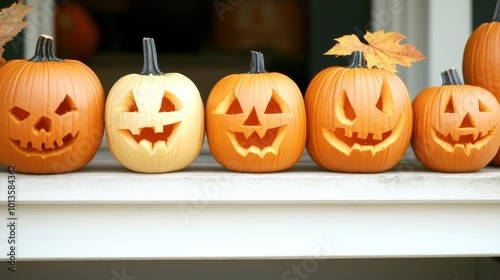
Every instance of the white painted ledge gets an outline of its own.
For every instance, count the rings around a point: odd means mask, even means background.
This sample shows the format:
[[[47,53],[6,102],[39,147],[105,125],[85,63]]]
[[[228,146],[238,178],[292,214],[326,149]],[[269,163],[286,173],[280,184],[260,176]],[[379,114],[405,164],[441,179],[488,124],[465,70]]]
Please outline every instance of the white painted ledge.
[[[17,260],[113,260],[254,259],[432,257],[479,257],[500,256],[500,168],[488,167],[476,173],[447,174],[426,171],[410,154],[393,170],[377,174],[347,174],[324,171],[311,161],[307,153],[290,171],[267,174],[249,174],[226,171],[205,150],[190,167],[182,171],[163,174],[138,174],[124,169],[112,157],[107,149],[101,149],[92,162],[81,170],[73,173],[48,176],[17,174],[18,199],[16,208],[17,222]],[[6,184],[0,186],[0,221],[7,223]],[[8,229],[3,225],[0,229],[0,261],[6,261]],[[0,180],[7,180],[5,169],[0,176]]]
[[[255,203],[301,203],[305,204],[318,203],[500,203],[500,168],[488,167],[474,173],[462,173],[448,174],[428,171],[418,163],[410,151],[400,164],[388,172],[373,174],[349,174],[324,171],[313,162],[307,154],[290,170],[277,173],[258,174],[230,172],[221,167],[205,149],[192,165],[181,171],[159,174],[143,174],[132,172],[119,165],[107,149],[101,149],[92,162],[78,172],[54,175],[37,175],[17,174],[18,189],[18,204],[94,204],[98,203],[125,204],[179,204],[202,200],[210,204]],[[5,197],[0,197],[0,201],[5,201]]]

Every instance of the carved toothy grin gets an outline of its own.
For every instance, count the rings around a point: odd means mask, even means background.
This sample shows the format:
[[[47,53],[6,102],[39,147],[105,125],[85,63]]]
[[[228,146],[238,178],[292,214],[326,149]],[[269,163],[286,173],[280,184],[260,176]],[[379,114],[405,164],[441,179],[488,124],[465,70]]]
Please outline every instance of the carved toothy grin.
[[[255,131],[251,133],[247,138],[243,132],[228,132],[229,137],[233,145],[240,154],[246,157],[248,153],[253,153],[259,155],[262,159],[268,152],[272,153],[276,155],[284,136],[284,126],[274,128],[267,129],[265,133],[262,137]]]
[[[336,128],[334,132],[330,128],[323,127],[323,134],[327,141],[334,147],[348,156],[353,150],[366,151],[370,151],[374,155],[378,152],[385,149],[390,145],[395,142],[401,133],[404,123],[404,113],[400,115],[400,116],[394,128],[393,129],[380,134],[368,133],[361,136],[359,132],[347,131],[342,128]]]
[[[24,142],[18,140],[10,139],[12,145],[20,152],[29,156],[37,156],[46,157],[63,152],[70,148],[73,143],[75,142],[79,135],[78,131],[73,137],[73,133],[69,133],[59,141],[55,140],[51,146],[47,143],[42,143],[40,147],[34,147],[32,141]]]
[[[432,135],[435,140],[440,146],[446,150],[451,152],[455,149],[461,149],[465,150],[468,155],[472,149],[479,149],[488,143],[493,136],[496,126],[489,131],[480,133],[476,130],[475,132],[466,134],[460,134],[460,131],[456,131],[459,133],[450,133],[446,135],[439,132],[436,128],[432,127]]]
[[[161,126],[162,130],[158,132],[152,127],[147,127],[136,129],[135,128],[134,133],[129,129],[121,129],[119,130],[122,135],[128,139],[131,139],[129,143],[134,146],[141,145],[150,150],[155,150],[160,147],[164,147],[167,145],[168,139],[177,128],[180,122],[172,124]]]

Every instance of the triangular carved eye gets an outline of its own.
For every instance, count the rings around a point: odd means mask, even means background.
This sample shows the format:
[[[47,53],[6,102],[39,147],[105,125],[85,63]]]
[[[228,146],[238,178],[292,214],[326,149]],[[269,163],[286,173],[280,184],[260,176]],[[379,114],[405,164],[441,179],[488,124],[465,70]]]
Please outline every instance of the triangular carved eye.
[[[390,86],[386,79],[384,77],[379,98],[376,105],[376,108],[385,114],[393,114],[394,112],[394,103]]]
[[[77,110],[77,108],[72,99],[67,95],[66,95],[64,99],[59,105],[55,111],[55,113],[59,115],[60,116],[62,116],[66,114]]]
[[[277,103],[272,97],[268,104],[264,113],[267,114],[277,114],[282,113],[282,111],[278,103]]]
[[[478,99],[479,111],[482,112],[491,112],[491,111],[484,103],[479,100]]]
[[[166,97],[164,96],[162,99],[161,107],[160,108],[159,112],[169,112],[176,111],[175,105]]]
[[[277,92],[273,90],[273,93],[264,113],[267,114],[274,114],[287,113],[291,110],[289,108],[284,101],[277,93]]]
[[[338,113],[337,113],[339,117],[343,117],[348,120],[352,122],[356,119],[356,114],[354,109],[348,97],[346,90],[342,90],[341,94],[340,95],[338,103],[337,102]]]
[[[8,111],[10,112],[10,113],[16,120],[21,121],[22,121],[29,117],[30,113],[27,111],[17,106]]]
[[[162,98],[162,102],[160,107],[159,112],[169,112],[178,111],[182,109],[183,109],[183,104],[177,96],[172,93],[168,91],[165,91],[163,96]]]
[[[235,114],[239,114],[243,113],[242,107],[241,106],[238,100],[239,99],[234,99],[234,100],[228,108],[226,112],[226,114],[235,115]]]
[[[456,110],[453,98],[450,94],[450,96],[448,100],[447,104],[445,108],[445,113],[456,113]]]
[[[129,109],[128,112],[138,112],[138,108],[136,103],[134,98],[132,101],[132,104],[131,104]],[[133,96],[131,97],[133,98]]]

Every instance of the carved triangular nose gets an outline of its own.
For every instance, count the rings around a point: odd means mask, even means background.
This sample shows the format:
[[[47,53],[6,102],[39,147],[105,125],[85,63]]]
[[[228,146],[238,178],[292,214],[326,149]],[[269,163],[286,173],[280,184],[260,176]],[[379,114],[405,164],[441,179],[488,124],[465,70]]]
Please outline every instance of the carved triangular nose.
[[[462,121],[462,122],[459,128],[474,128],[476,127],[474,123],[472,118],[468,112]]]
[[[243,125],[248,126],[260,126],[261,124],[258,117],[256,112],[255,107],[254,107],[248,117],[243,124]]]
[[[42,116],[36,123],[34,127],[36,132],[38,133],[39,132],[42,130],[49,132],[51,131],[51,120],[48,118],[44,116]]]

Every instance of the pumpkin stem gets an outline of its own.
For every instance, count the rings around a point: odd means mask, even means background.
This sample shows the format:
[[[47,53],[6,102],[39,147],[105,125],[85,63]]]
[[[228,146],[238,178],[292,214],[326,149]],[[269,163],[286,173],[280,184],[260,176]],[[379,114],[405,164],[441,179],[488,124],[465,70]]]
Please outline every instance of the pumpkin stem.
[[[496,4],[495,11],[494,10],[493,20],[491,21],[496,22],[500,22],[500,0],[498,0]]]
[[[253,51],[251,51],[251,69],[248,73],[250,74],[267,73],[266,69],[265,71],[265,67],[263,55],[261,52]]]
[[[53,37],[52,37],[48,35],[44,35],[42,34],[38,39],[35,50],[35,52],[34,56],[30,59],[30,61],[37,62],[54,62],[61,61],[63,60],[55,56],[54,51],[54,47]]]
[[[443,82],[443,86],[448,85],[462,85],[464,84],[458,72],[455,68],[454,68],[443,71],[441,74]]]
[[[364,55],[362,51],[356,50],[358,51],[354,51],[351,55],[351,59],[349,65],[345,68],[368,68],[365,60]]]
[[[144,63],[143,68],[140,74],[141,75],[150,75],[148,74],[157,75],[164,75],[164,73],[159,70],[157,55],[155,44],[153,38],[143,38],[143,43]]]

